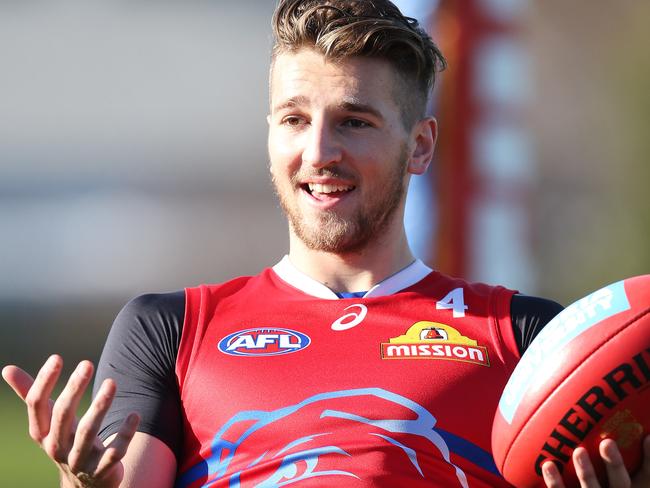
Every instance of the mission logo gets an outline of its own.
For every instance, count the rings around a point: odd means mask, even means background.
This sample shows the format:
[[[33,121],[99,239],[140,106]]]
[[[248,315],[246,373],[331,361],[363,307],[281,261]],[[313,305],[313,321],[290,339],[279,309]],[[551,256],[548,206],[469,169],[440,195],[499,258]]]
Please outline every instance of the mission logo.
[[[437,359],[467,362],[489,367],[490,364],[486,347],[477,345],[477,341],[461,335],[455,328],[436,322],[420,321],[410,327],[405,334],[390,339],[388,343],[381,343],[381,359]]]
[[[269,327],[263,328],[255,328],[239,331],[228,335],[219,341],[218,348],[222,353],[235,356],[272,356],[293,353],[301,350],[309,346],[311,339],[306,335],[302,333],[288,329]]]

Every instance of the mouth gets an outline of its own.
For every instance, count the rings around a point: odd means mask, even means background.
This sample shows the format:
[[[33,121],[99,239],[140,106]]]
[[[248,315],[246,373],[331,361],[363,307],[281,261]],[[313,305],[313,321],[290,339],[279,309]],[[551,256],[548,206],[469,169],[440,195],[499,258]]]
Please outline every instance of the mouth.
[[[313,183],[311,182],[302,184],[301,188],[307,193],[317,200],[324,200],[336,198],[339,198],[355,190],[355,185],[337,184]]]

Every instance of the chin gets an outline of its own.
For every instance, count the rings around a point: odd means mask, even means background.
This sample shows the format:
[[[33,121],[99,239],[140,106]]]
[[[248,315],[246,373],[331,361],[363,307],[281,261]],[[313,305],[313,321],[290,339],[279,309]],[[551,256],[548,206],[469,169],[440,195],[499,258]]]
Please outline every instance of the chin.
[[[366,235],[361,235],[357,232],[331,233],[316,232],[305,235],[298,234],[298,236],[305,245],[311,250],[339,254],[359,253],[367,244],[369,240]]]

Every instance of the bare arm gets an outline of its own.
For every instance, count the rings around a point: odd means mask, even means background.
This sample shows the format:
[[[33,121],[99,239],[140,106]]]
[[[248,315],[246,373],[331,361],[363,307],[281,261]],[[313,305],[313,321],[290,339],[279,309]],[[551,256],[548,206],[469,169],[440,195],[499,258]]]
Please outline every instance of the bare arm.
[[[176,476],[176,468],[177,464],[175,455],[165,443],[153,436],[140,432],[136,432],[122,461],[124,469],[124,477],[120,488],[171,488],[174,484]],[[118,434],[114,434],[107,439],[105,444],[109,445]]]
[[[164,443],[146,434],[136,434],[139,417],[134,413],[127,416],[117,432],[104,444],[97,436],[100,424],[115,395],[115,383],[111,380],[104,380],[87,412],[79,420],[75,415],[80,401],[92,378],[93,366],[89,361],[82,361],[73,372],[59,397],[53,402],[51,395],[62,369],[63,363],[60,356],[54,355],[48,359],[35,378],[16,366],[8,366],[2,369],[2,376],[27,406],[29,434],[55,463],[60,471],[62,488],[74,488],[89,487],[97,488],[134,487],[172,487],[174,481],[176,466],[175,456]]]

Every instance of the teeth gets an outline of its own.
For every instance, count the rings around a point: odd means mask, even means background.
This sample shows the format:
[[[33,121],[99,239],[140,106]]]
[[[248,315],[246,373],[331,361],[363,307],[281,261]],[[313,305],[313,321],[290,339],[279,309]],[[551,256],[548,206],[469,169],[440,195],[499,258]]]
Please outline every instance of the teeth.
[[[346,185],[336,185],[313,183],[308,183],[309,190],[312,192],[327,194],[336,192],[340,192],[352,190],[355,187]]]

